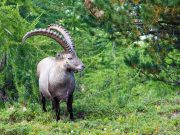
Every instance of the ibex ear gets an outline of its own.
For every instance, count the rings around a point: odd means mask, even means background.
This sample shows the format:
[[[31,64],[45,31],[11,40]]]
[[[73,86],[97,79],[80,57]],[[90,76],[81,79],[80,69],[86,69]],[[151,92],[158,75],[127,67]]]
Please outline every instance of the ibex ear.
[[[62,54],[60,52],[56,54],[56,59],[60,60],[61,59],[63,58]]]

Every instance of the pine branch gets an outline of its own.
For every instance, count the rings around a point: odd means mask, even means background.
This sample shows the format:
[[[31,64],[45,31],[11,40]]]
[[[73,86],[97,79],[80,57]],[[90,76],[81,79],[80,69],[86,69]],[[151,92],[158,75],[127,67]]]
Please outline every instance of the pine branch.
[[[141,73],[147,77],[157,81],[160,81],[170,85],[177,86],[179,86],[180,84],[180,80],[175,80],[169,81],[171,80],[166,80],[163,78],[161,78],[156,75],[150,75],[141,70]]]

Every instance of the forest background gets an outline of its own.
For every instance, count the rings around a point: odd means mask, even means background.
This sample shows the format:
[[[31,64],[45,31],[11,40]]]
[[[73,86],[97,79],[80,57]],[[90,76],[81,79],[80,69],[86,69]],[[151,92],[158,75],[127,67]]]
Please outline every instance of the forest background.
[[[0,0],[0,90],[0,132],[4,134],[108,134],[178,134],[180,127],[180,53],[180,4],[179,0],[151,0],[149,1],[133,0],[60,0]],[[36,65],[42,59],[48,56],[55,56],[58,51],[62,50],[56,42],[46,37],[39,36],[29,39],[26,44],[22,45],[21,40],[25,33],[36,28],[44,28],[53,23],[60,24],[66,28],[70,33],[75,43],[77,54],[86,66],[82,74],[76,74],[76,80],[77,84],[74,96],[74,113],[76,118],[76,122],[69,122],[68,117],[66,115],[65,103],[61,107],[61,121],[57,123],[54,119],[55,115],[51,110],[51,105],[49,104],[48,113],[43,113],[39,104],[39,99],[38,82],[36,76]]]

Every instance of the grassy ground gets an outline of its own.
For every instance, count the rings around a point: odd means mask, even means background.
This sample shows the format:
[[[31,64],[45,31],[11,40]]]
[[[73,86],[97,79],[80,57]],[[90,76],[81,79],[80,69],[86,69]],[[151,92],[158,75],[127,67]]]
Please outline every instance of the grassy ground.
[[[75,92],[74,107],[74,112],[76,119],[74,122],[70,122],[66,113],[65,105],[63,102],[61,105],[61,120],[58,122],[55,121],[55,116],[53,111],[52,113],[50,103],[48,106],[48,113],[42,113],[41,106],[37,103],[25,105],[19,104],[17,103],[12,105],[6,102],[5,108],[1,109],[0,118],[0,133],[7,135],[28,134],[35,135],[40,134],[44,135],[49,134],[103,134],[111,135],[122,134],[158,134],[175,135],[180,133],[180,98],[178,94],[177,90],[173,91],[168,88],[162,89],[157,90],[156,87],[149,87],[152,85],[158,85],[159,83],[149,82],[145,84],[139,84],[132,88],[130,93],[125,96],[120,96],[118,92],[112,92],[110,98],[108,92],[97,91],[93,93],[89,91],[79,92],[80,91]]]

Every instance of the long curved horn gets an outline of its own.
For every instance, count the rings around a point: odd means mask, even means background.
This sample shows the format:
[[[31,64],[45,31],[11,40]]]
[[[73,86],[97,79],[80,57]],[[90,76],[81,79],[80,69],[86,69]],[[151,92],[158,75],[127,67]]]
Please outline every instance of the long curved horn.
[[[60,35],[56,32],[53,31],[49,29],[36,29],[31,31],[26,33],[22,39],[22,43],[25,43],[26,39],[32,36],[39,35],[46,36],[51,38],[58,42],[63,48],[65,51],[71,52],[71,49],[69,45],[68,45],[66,40]]]
[[[62,34],[65,40],[66,40],[72,51],[76,50],[75,49],[74,43],[71,37],[69,32],[63,27],[59,25],[55,24],[52,24],[48,26],[48,29],[52,30],[56,30]]]

